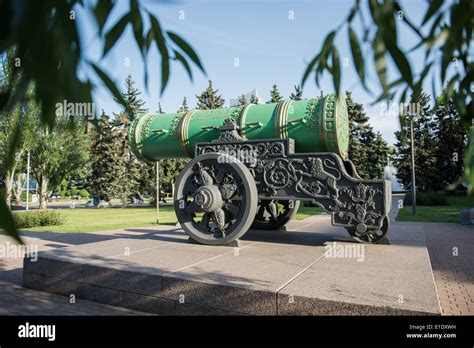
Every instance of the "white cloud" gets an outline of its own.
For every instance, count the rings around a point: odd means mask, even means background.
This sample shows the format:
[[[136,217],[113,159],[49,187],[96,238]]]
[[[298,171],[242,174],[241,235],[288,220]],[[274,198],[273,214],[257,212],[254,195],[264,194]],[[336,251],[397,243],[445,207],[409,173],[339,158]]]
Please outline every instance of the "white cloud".
[[[400,126],[398,113],[389,105],[383,103],[379,103],[374,105],[364,105],[364,108],[367,114],[370,118],[370,123],[374,130],[380,132],[385,140],[390,144],[388,145],[393,145],[396,141],[395,137],[394,132],[400,130]]]

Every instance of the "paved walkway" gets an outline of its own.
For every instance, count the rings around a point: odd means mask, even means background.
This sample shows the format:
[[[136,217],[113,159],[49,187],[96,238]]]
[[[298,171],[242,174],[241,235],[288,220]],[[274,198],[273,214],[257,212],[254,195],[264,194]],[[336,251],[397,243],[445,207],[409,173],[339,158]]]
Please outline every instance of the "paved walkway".
[[[450,315],[474,315],[474,226],[456,224],[440,223],[425,223],[424,228],[426,235],[426,241],[429,252],[431,262],[439,299],[442,308],[443,314]]]
[[[406,222],[407,228],[409,228],[410,224],[417,225],[422,224],[424,231],[431,262],[439,299],[443,314],[448,315],[474,315],[474,226],[456,224],[452,223],[412,223]],[[392,208],[390,214],[391,221],[394,222],[398,211],[399,201],[403,199],[404,194],[394,194],[392,200]]]
[[[423,229],[432,265],[434,277],[443,314],[448,315],[474,315],[474,226],[464,226],[459,224],[395,222],[394,223],[406,226],[406,231]],[[21,287],[23,258],[0,258],[0,287],[3,291],[0,295],[0,314],[25,315],[125,315],[142,315],[146,313],[100,304],[79,299],[71,304],[68,298]],[[123,238],[154,233],[157,227],[128,230],[119,230],[94,233],[74,233],[24,232],[24,238],[26,245],[37,245],[39,251],[61,248],[73,245],[84,244],[118,238]],[[326,216],[317,216],[298,222],[308,228],[315,220],[324,219]],[[6,236],[0,235],[0,244],[4,244],[10,241]],[[160,229],[174,229],[170,226],[161,226]],[[399,197],[394,197],[394,205],[398,202]]]

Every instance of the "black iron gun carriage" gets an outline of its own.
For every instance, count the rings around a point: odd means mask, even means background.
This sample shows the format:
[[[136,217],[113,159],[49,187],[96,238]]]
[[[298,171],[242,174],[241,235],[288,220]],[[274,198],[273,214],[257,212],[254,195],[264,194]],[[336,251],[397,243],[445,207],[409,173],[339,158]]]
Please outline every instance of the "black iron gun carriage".
[[[331,217],[333,225],[345,228],[353,239],[365,243],[377,243],[382,241],[388,232],[391,200],[391,183],[387,180],[364,180],[358,174],[351,161],[347,159],[348,139],[348,119],[345,101],[331,94],[326,97],[300,101],[287,100],[279,103],[210,110],[193,110],[183,113],[159,115],[147,114],[133,122],[129,136],[135,154],[142,159],[153,161],[163,158],[188,156],[192,158],[179,175],[175,187],[174,206],[178,220],[185,232],[196,242],[211,245],[227,245],[241,237],[250,229],[278,229],[285,225],[297,211],[301,201],[309,201],[323,208]]]

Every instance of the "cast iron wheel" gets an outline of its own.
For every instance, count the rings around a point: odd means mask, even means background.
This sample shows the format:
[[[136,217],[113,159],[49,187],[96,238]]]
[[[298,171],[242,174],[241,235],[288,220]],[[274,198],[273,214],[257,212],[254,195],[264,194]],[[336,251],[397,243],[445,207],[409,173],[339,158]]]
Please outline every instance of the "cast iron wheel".
[[[206,153],[191,160],[184,168],[177,180],[174,201],[174,206],[178,220],[185,232],[194,240],[202,244],[215,245],[224,245],[243,236],[251,226],[257,210],[258,194],[254,179],[247,167],[235,158],[226,154]]]
[[[359,242],[364,243],[376,244],[383,239],[386,235],[388,231],[389,227],[389,219],[387,215],[383,220],[381,228],[377,230],[368,230],[364,232],[360,233],[357,231],[356,227],[352,227],[346,228],[352,238]]]
[[[299,200],[260,200],[258,204],[257,213],[251,227],[252,229],[269,230],[276,230],[288,223],[293,216],[295,215],[299,208],[300,202]]]

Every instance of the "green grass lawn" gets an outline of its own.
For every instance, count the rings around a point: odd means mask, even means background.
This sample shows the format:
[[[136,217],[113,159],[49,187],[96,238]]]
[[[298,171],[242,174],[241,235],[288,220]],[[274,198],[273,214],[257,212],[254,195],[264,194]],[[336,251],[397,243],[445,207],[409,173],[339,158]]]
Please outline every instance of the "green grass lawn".
[[[433,222],[443,222],[460,223],[460,209],[463,208],[474,207],[474,200],[472,197],[462,196],[452,196],[448,198],[448,205],[438,206],[416,206],[416,216],[412,216],[412,206],[406,206],[400,210],[397,217],[397,221]]]
[[[67,232],[91,232],[126,228],[151,226],[156,225],[156,208],[106,208],[102,209],[90,208],[78,208],[74,209],[63,209],[59,210],[61,214],[65,219],[64,225],[33,227],[26,230],[34,231]],[[160,224],[168,224],[173,225],[178,222],[175,215],[173,206],[160,207]],[[321,208],[301,206],[295,217],[296,220],[300,220],[322,212]]]
[[[156,208],[88,208],[78,208],[74,209],[64,209],[58,210],[65,219],[64,225],[34,227],[27,229],[34,231],[69,232],[90,232],[117,229],[133,227],[142,227],[156,225]],[[177,220],[175,215],[173,206],[160,207],[160,224],[176,224]]]
[[[310,217],[314,215],[323,213],[324,212],[322,208],[316,207],[307,207],[302,205],[304,204],[301,204],[296,215],[294,217],[295,220],[302,220],[306,218]]]

